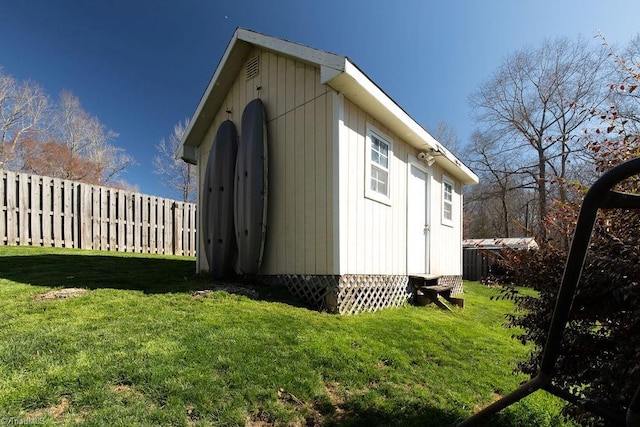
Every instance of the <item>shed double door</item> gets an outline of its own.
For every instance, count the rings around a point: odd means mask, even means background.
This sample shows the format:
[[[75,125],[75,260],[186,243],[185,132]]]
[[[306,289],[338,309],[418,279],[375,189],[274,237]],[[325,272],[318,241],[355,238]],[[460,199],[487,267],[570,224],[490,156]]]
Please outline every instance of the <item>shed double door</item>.
[[[429,273],[429,237],[430,231],[428,202],[429,204],[428,189],[428,175],[425,171],[413,164],[410,164],[410,170],[408,175],[407,196],[407,274],[422,274]]]

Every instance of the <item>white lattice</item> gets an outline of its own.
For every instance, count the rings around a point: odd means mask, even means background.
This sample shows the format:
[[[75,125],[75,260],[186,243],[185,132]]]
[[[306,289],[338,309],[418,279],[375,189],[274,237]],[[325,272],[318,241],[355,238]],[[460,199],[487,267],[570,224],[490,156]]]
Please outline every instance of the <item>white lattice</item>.
[[[450,293],[452,297],[463,294],[463,285],[462,276],[458,275],[452,275],[448,276],[443,276],[438,279],[438,284],[452,284],[453,286]]]
[[[401,306],[411,298],[412,294],[407,276],[369,275],[345,275],[341,276],[333,275],[322,276],[318,275],[280,275],[266,281],[272,283],[277,282],[285,285],[292,294],[302,299],[314,308],[342,314],[354,314],[364,311],[376,311],[384,308]]]
[[[340,279],[338,290],[338,312],[341,314],[355,314],[364,311],[375,311],[389,307],[397,307],[402,305],[408,301],[412,294],[411,290],[409,286],[407,276],[371,275],[342,275]]]
[[[339,276],[327,275],[280,275],[276,277],[280,283],[284,283],[290,293],[300,298],[314,308],[320,310],[335,311],[335,302],[338,285]]]

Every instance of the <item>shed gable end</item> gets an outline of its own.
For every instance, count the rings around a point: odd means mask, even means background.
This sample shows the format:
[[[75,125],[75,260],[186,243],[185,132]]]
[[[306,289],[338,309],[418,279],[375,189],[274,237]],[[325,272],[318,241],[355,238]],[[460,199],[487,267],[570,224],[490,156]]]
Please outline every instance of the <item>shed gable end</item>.
[[[228,118],[232,120],[240,133],[242,111],[251,100],[258,97],[262,99],[266,111],[269,140],[269,184],[267,234],[261,274],[334,274],[333,220],[333,189],[332,89],[320,82],[320,68],[256,46],[248,55],[223,99],[218,101],[220,106],[200,146],[199,159],[207,159],[218,125]],[[199,164],[200,182],[203,183],[205,164]],[[200,269],[209,268],[203,264]]]

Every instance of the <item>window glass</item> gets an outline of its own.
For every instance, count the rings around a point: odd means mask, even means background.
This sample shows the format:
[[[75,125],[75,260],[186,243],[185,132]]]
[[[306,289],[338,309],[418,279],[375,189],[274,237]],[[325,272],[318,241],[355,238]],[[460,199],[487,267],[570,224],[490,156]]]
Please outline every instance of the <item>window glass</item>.
[[[367,141],[368,145],[367,152],[367,159],[368,163],[367,168],[367,186],[365,196],[384,203],[389,204],[389,188],[390,190],[389,181],[390,177],[389,168],[389,158],[391,151],[391,144],[377,132],[367,127]]]
[[[446,177],[443,177],[442,196],[442,220],[443,224],[449,225],[453,225],[453,183],[449,181]]]

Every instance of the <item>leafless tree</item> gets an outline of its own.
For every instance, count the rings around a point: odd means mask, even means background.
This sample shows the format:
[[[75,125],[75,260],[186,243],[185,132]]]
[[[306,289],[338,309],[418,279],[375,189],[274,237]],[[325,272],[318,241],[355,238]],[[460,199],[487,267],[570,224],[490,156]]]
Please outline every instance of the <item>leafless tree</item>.
[[[522,49],[507,57],[495,73],[470,96],[470,101],[483,132],[491,134],[494,139],[501,142],[505,150],[519,153],[518,164],[511,164],[514,168],[529,174],[526,184],[536,188],[537,222],[536,230],[542,238],[547,238],[543,222],[549,211],[551,195],[563,201],[566,197],[565,180],[569,177],[571,162],[579,159],[578,153],[584,150],[584,141],[577,135],[592,117],[590,111],[602,103],[607,95],[603,84],[606,56],[605,50],[592,46],[580,37],[574,41],[562,38],[546,41],[539,47]]]
[[[465,235],[471,238],[482,237],[516,237],[530,234],[530,227],[532,216],[528,208],[530,201],[533,187],[527,183],[528,169],[518,167],[519,150],[512,150],[502,141],[493,139],[490,134],[486,134],[476,131],[472,135],[470,144],[463,154],[468,165],[479,175],[480,181],[478,185],[469,187],[465,195],[465,216],[467,220],[465,227]]]
[[[4,73],[0,67],[0,167],[15,168],[19,162],[17,148],[27,133],[37,131],[39,125],[45,124],[49,103],[48,98],[40,86],[30,81],[21,82],[9,75]]]
[[[457,133],[454,127],[448,123],[440,120],[434,128],[428,127],[427,129],[432,136],[445,147],[451,152],[455,155],[457,155],[460,148],[460,145]]]
[[[115,146],[112,142],[119,134],[109,129],[96,117],[84,110],[78,98],[70,92],[64,90],[60,95],[56,108],[53,124],[57,139],[68,146],[72,157],[80,158],[96,166],[96,170],[86,170],[86,176],[97,174],[103,184],[112,182],[128,167],[136,163],[134,159],[121,148]]]
[[[153,160],[154,169],[154,173],[160,176],[160,180],[163,185],[172,191],[179,193],[183,201],[195,202],[197,197],[197,171],[194,166],[176,158],[176,152],[182,140],[189,123],[189,118],[177,123],[168,139],[161,139],[159,143],[155,146],[157,153]]]
[[[118,134],[110,130],[96,117],[84,110],[78,98],[67,90],[61,93],[58,102],[51,102],[44,90],[34,82],[17,80],[0,69],[0,167],[13,170],[52,174],[57,177],[75,179],[87,182],[106,184],[114,183],[120,173],[135,163],[133,159],[125,150],[114,145],[113,141]],[[51,156],[57,156],[54,162]]]

